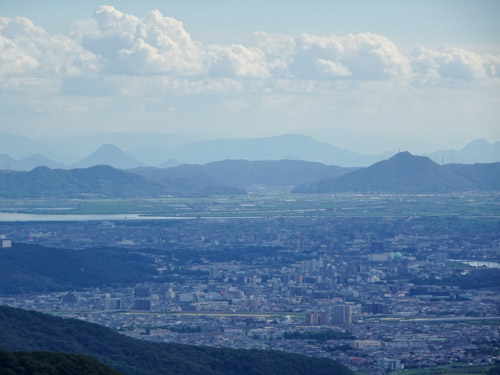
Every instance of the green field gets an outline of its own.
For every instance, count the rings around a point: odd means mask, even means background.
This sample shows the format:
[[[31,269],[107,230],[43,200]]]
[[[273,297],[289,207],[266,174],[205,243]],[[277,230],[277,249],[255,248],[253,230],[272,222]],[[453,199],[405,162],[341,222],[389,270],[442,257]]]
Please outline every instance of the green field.
[[[473,217],[500,217],[500,201],[497,194],[482,194],[478,195],[458,194],[436,195],[357,195],[348,194],[326,195],[287,195],[258,195],[199,198],[178,198],[174,197],[125,199],[0,199],[0,212],[9,212],[49,214],[139,214],[148,215],[202,217],[296,216],[374,217],[387,216],[449,216],[458,215]]]

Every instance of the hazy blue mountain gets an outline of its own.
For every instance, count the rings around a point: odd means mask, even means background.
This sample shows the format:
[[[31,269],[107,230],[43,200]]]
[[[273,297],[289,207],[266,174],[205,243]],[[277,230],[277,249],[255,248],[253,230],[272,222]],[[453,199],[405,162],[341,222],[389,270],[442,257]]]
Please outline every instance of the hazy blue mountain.
[[[190,178],[201,174],[205,174],[227,185],[233,186],[244,187],[251,185],[294,186],[321,179],[337,177],[352,170],[351,168],[344,168],[336,166],[328,166],[321,163],[291,160],[265,161],[229,160],[213,162],[204,165],[188,164],[162,170],[148,170],[148,178],[152,178],[151,175],[154,174],[159,178],[185,177]],[[145,176],[145,170],[138,169],[134,172]]]
[[[113,145],[108,144],[104,144],[95,151],[85,158],[79,162],[73,165],[74,168],[86,168],[98,165],[108,165],[117,168],[122,169],[126,169],[138,167],[142,165],[141,163],[127,154],[117,147]]]
[[[44,167],[38,167],[29,172],[11,171],[0,171],[0,197],[86,197],[90,196],[107,197],[132,197],[169,195],[182,196],[201,196],[225,194],[232,195],[247,194],[244,190],[235,187],[223,185],[208,176],[201,175],[188,178],[184,177],[164,179],[148,179],[139,175],[110,167],[110,166],[101,165],[87,168],[65,170],[59,169],[51,169]]]
[[[77,144],[85,145],[87,149],[94,149],[102,144],[113,144],[122,149],[127,151],[142,148],[165,148],[170,149],[199,140],[200,138],[196,136],[190,136],[170,133],[144,132],[135,131],[131,132],[109,133],[103,133],[62,138],[50,142],[57,145],[64,143],[72,145]]]
[[[399,143],[393,139],[388,139],[387,137],[383,137],[371,134],[365,134],[348,129],[338,128],[319,128],[317,129],[309,129],[296,133],[309,136],[318,141],[327,142],[334,145],[340,145],[344,148],[358,153],[367,154],[386,154],[389,150],[398,148]],[[386,156],[394,154],[393,152]]]
[[[135,148],[127,151],[128,154],[145,165],[148,166],[158,166],[163,163],[168,159],[171,153],[171,150],[165,147],[159,146],[155,147],[149,146],[144,146],[146,147]]]
[[[442,150],[427,155],[435,162],[441,164],[459,163],[464,164],[487,163],[500,162],[500,141],[492,144],[483,139],[478,139],[468,143],[462,150]]]
[[[51,168],[67,168],[65,165],[55,162],[47,158],[40,154],[36,154],[25,158],[19,161],[7,155],[0,154],[0,170],[26,171],[31,170],[39,166],[45,166]]]
[[[36,154],[25,158],[19,161],[17,169],[23,171],[28,171],[40,166],[44,166],[52,169],[56,169],[67,168],[67,166],[49,159],[40,154]]]
[[[0,135],[0,149],[2,153],[10,156],[17,159],[23,158],[33,154],[39,152],[43,153],[43,150],[37,142],[22,136],[15,135],[8,133],[2,132]]]
[[[0,154],[0,170],[17,170],[18,165],[19,161],[10,156],[3,154]]]
[[[237,160],[241,159],[253,161],[258,160],[271,160],[294,159],[318,162],[331,165],[352,166],[358,166],[369,165],[384,158],[382,155],[365,155],[342,149],[325,142],[319,142],[306,135],[288,135],[250,139],[232,139],[214,140],[185,145],[179,147],[173,151],[170,157],[187,164],[204,164],[210,162],[230,159]]]
[[[353,166],[367,166],[388,157],[393,153],[380,151],[399,148],[398,142],[361,134],[345,129],[317,129],[304,132],[305,135],[284,135],[272,137],[249,139],[226,139],[200,141],[208,137],[201,135],[190,137],[174,134],[139,132],[105,133],[69,137],[32,139],[7,133],[0,133],[0,152],[18,160],[34,154],[40,154],[57,163],[68,165],[73,165],[80,161],[103,144],[112,144],[124,151],[134,159],[144,165],[166,167],[165,161],[171,159],[177,160],[181,163],[200,164],[228,159],[263,160],[280,160],[284,159],[314,161],[330,165]],[[479,139],[471,142],[461,150],[442,150],[426,155],[438,163],[487,163],[500,161],[500,142],[490,144],[484,140]]]
[[[349,192],[380,193],[446,193],[451,192],[473,190],[478,188],[471,180],[437,164],[427,157],[415,156],[407,152],[401,152],[389,159],[376,163],[369,167],[350,172],[337,178],[324,180],[311,184],[303,185],[294,190],[297,192],[310,193]]]
[[[90,355],[99,361],[124,374],[145,375],[237,375],[245,374],[274,375],[335,375],[354,374],[349,369],[335,361],[324,358],[313,358],[301,355],[276,351],[248,350],[202,347],[178,344],[160,344],[131,338],[99,325],[73,319],[64,319],[36,312],[0,306],[0,330],[1,334],[0,349],[15,351],[36,351],[40,350]]]
[[[0,133],[0,153],[9,155],[18,160],[34,154],[39,153],[57,162],[69,165],[75,164],[103,144],[113,144],[125,151],[143,149],[171,149],[184,144],[195,142],[202,138],[197,137],[174,134],[143,132],[124,132],[122,133],[105,133],[67,137],[50,137],[33,139],[8,133]],[[154,161],[151,165],[156,165],[167,159],[169,155],[161,153]],[[151,164],[146,159],[145,164]],[[144,155],[147,158],[152,156]]]
[[[168,155],[163,153],[156,158],[152,164],[148,159],[155,156],[148,153],[141,153],[141,150],[156,149],[164,149],[168,150],[184,144],[195,142],[201,138],[175,134],[143,132],[123,132],[121,133],[104,133],[58,138],[50,138],[37,140],[47,148],[53,151],[51,155],[48,151],[38,151],[57,161],[68,160],[67,164],[74,164],[99,147],[104,144],[111,144],[115,145],[126,152],[133,157],[147,165],[156,165],[167,159]],[[60,157],[66,157],[62,160]]]
[[[169,160],[163,162],[157,165],[158,168],[169,168],[176,167],[182,165],[182,163],[177,160],[173,159],[169,159]]]

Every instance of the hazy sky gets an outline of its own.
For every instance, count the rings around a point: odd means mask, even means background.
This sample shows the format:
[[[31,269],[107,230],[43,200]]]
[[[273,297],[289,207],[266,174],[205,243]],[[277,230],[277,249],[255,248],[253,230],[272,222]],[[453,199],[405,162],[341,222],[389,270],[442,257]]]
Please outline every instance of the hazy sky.
[[[494,142],[500,138],[500,1],[303,1],[188,1],[109,1],[107,5],[94,1],[0,1],[0,131],[34,137],[139,130],[171,133],[202,134],[209,138],[229,137],[252,137],[311,131],[320,128],[344,128],[363,134],[375,134],[415,148],[461,147],[469,140],[482,137]]]

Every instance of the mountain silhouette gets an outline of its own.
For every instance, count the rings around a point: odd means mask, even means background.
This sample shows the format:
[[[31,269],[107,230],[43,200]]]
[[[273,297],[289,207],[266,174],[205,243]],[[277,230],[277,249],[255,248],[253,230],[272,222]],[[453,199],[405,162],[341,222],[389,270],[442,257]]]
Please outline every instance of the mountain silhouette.
[[[451,169],[440,166],[427,157],[413,155],[408,152],[400,152],[389,159],[376,163],[369,167],[357,170],[332,179],[328,179],[298,187],[294,192],[313,193],[350,192],[375,193],[445,193],[472,190],[480,188],[466,175],[455,174]]]
[[[109,144],[104,144],[95,151],[79,162],[73,165],[74,168],[86,168],[98,165],[107,165],[121,169],[126,169],[138,167],[142,165],[141,163],[120,149],[116,146]]]

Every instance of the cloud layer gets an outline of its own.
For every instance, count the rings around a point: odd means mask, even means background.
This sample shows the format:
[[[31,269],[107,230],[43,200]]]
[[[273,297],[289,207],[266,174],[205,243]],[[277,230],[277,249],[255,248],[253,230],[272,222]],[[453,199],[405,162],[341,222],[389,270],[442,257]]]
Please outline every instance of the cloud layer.
[[[123,13],[111,6],[101,6],[90,18],[77,23],[71,37],[49,34],[26,18],[0,18],[0,77],[24,77],[65,78],[78,76],[113,75],[143,76],[160,75],[177,79],[198,80],[212,77],[233,80],[303,80],[326,81],[338,80],[364,82],[362,81],[409,80],[420,85],[439,85],[441,81],[486,81],[498,78],[500,73],[500,56],[482,56],[470,51],[448,46],[437,49],[421,47],[415,50],[411,56],[404,56],[393,42],[384,36],[368,32],[341,36],[320,36],[304,34],[295,37],[261,32],[255,33],[239,44],[225,45],[212,44],[208,45],[193,40],[180,21],[163,15],[156,9],[143,18]]]
[[[74,24],[69,35],[50,34],[27,18],[0,18],[0,108],[3,120],[0,130],[30,134],[36,127],[43,136],[48,128],[54,131],[115,131],[143,129],[192,133],[217,131],[224,135],[230,132],[239,136],[275,134],[333,125],[364,129],[385,130],[388,136],[396,132],[414,137],[425,132],[435,134],[439,125],[445,137],[481,127],[488,134],[498,135],[500,89],[500,55],[484,55],[452,46],[442,46],[437,48],[419,47],[409,54],[402,53],[396,44],[385,36],[370,32],[342,35],[316,35],[305,33],[296,36],[256,32],[233,44],[209,44],[192,38],[181,22],[156,10],[143,17],[123,13],[111,6],[101,6],[89,17]]]

